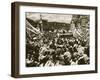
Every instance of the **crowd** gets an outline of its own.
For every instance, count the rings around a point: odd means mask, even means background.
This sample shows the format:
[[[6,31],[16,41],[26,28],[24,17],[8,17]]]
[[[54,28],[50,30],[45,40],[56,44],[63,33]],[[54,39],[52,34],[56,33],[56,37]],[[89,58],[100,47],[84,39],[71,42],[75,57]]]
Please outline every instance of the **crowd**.
[[[44,32],[44,34],[42,34],[42,37],[38,37],[38,36],[34,34],[35,35],[27,35],[26,52],[26,66],[29,67],[38,67],[42,66],[40,67],[47,66],[56,66],[71,65],[82,65],[89,64],[89,55],[90,57],[89,52],[89,45],[87,45],[87,42],[84,38],[83,40],[73,37],[74,36],[67,37],[67,33],[66,36],[60,37],[60,33],[52,34],[51,36],[51,32],[47,31],[49,32]],[[62,35],[66,33],[64,31]]]

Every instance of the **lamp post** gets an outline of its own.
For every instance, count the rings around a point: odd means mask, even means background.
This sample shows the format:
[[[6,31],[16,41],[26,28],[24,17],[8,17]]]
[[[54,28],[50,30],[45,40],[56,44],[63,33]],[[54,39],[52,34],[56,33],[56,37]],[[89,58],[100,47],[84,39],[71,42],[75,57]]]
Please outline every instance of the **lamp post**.
[[[43,32],[43,24],[42,19],[42,15],[40,13],[40,22],[39,20],[40,26],[40,31]]]

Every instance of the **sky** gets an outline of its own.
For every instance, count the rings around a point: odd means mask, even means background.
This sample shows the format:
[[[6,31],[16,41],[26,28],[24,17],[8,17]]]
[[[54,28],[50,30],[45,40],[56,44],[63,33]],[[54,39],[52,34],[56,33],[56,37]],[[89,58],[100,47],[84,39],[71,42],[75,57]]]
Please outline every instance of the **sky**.
[[[70,23],[72,18],[72,15],[66,14],[58,14],[44,13],[39,14],[41,13],[35,13],[29,12],[31,13],[27,12],[26,15],[26,17],[31,19],[35,21],[36,20],[40,20],[40,15],[43,17],[41,18],[49,21],[47,22],[59,22],[66,23]]]

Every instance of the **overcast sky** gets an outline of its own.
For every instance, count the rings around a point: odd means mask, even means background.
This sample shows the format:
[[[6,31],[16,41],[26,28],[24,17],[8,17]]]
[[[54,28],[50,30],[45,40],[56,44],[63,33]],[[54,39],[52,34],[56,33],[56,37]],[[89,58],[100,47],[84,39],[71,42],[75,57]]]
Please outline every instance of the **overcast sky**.
[[[49,14],[41,13],[42,19],[45,19],[49,21],[47,22],[57,22],[70,23],[72,18],[72,15],[66,14],[67,15],[63,14]],[[40,20],[40,13],[28,13],[27,11],[26,16],[26,17],[31,19],[34,20]]]

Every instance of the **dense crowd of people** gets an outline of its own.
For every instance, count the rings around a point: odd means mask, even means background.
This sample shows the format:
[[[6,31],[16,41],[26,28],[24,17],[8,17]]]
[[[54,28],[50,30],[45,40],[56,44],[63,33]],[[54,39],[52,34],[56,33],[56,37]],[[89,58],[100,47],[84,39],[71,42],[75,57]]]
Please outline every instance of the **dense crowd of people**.
[[[55,66],[72,65],[82,65],[89,64],[89,55],[90,57],[89,52],[89,45],[87,45],[87,42],[84,38],[83,40],[76,38],[71,35],[72,36],[67,35],[65,31],[62,32],[62,35],[59,31],[58,33],[57,31],[52,33],[52,31],[47,31],[47,32],[45,31],[42,35],[32,34],[31,35],[27,34],[26,45],[26,66],[29,67],[38,67],[42,66],[40,67],[47,66]]]

